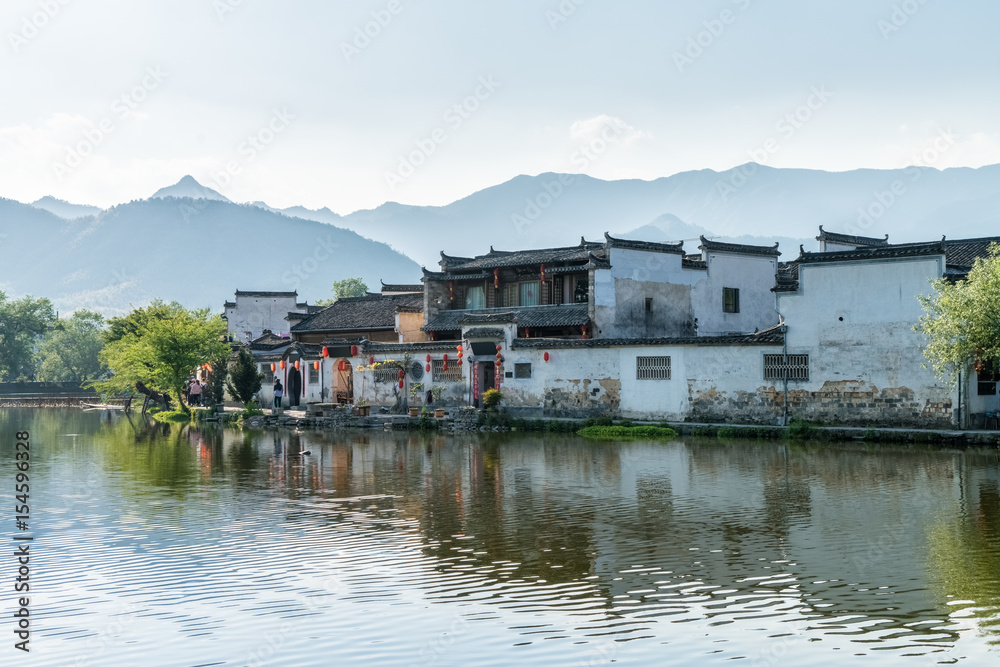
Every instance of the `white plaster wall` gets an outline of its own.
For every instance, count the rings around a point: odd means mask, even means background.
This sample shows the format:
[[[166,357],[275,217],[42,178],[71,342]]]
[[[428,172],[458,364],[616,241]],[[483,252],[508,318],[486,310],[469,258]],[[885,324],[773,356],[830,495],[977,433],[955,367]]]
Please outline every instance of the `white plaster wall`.
[[[856,381],[880,390],[905,387],[913,391],[918,400],[939,402],[951,397],[957,405],[957,393],[925,367],[924,348],[926,337],[912,330],[923,311],[916,296],[933,292],[930,282],[943,274],[942,257],[864,262],[808,264],[800,266],[798,293],[777,293],[778,307],[788,326],[788,354],[808,353],[810,357],[810,381],[790,383],[790,388],[818,391],[828,382]]]
[[[774,308],[774,297],[771,289],[775,284],[777,259],[772,257],[723,253],[709,253],[707,277],[695,287],[692,295],[695,315],[699,321],[698,335],[706,336],[737,332],[750,333],[756,329],[762,330],[777,324],[778,318]],[[739,288],[740,313],[723,313],[723,287]]]
[[[269,329],[274,333],[278,335],[289,333],[290,323],[285,318],[289,312],[305,312],[305,310],[296,307],[296,298],[281,298],[247,297],[239,296],[235,298],[236,307],[225,307],[225,313],[228,323],[228,331],[239,340],[244,341],[246,330],[251,332],[251,339],[255,339],[262,335],[264,329]]]

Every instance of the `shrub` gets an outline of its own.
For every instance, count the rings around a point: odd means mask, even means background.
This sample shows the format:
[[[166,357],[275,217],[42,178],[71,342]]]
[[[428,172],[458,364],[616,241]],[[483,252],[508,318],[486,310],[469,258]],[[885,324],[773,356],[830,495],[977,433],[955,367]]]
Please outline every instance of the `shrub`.
[[[628,427],[619,425],[617,426],[594,426],[586,427],[577,431],[578,435],[585,437],[601,439],[630,439],[634,438],[647,439],[668,439],[676,437],[677,433],[673,429],[654,426],[636,426]]]
[[[734,427],[728,426],[724,426],[717,429],[717,437],[721,439],[728,438],[733,438],[737,437],[737,431]]]
[[[811,423],[801,420],[793,419],[787,427],[786,433],[789,438],[796,439],[809,439],[815,435],[815,431],[813,426]]]
[[[500,402],[503,398],[502,392],[492,387],[483,394],[483,405],[489,410],[496,410]]]

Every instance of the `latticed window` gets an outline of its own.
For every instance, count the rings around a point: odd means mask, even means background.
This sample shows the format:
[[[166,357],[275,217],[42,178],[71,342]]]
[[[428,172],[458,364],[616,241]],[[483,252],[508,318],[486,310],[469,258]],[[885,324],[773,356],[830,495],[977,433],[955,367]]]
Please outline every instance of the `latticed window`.
[[[668,356],[653,356],[651,357],[637,357],[636,362],[636,380],[671,380],[671,358]]]
[[[273,374],[270,368],[270,363],[263,363],[259,365],[259,372],[264,375],[262,382],[265,383],[269,382],[273,382]]]
[[[809,354],[801,354],[787,355],[787,365],[784,360],[786,356],[779,354],[764,354],[764,379],[770,381],[785,380],[787,368],[787,380],[809,380]]]
[[[307,383],[310,384],[319,384],[320,378],[320,371],[313,368],[311,362],[307,367],[308,378]]]
[[[402,370],[402,366],[390,365],[383,365],[373,370],[373,374],[375,382],[398,382],[399,376],[399,371]]]
[[[515,363],[514,368],[514,379],[530,379],[532,371],[531,362],[525,363]]]
[[[458,382],[462,380],[461,367],[454,361],[449,361],[447,373],[443,370],[444,360],[434,360],[432,363],[432,382]]]

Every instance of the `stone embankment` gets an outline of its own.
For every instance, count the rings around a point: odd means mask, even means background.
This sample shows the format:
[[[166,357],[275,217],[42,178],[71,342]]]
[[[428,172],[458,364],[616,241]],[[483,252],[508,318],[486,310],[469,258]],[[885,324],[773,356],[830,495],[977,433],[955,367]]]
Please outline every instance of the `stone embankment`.
[[[430,413],[415,417],[407,415],[380,413],[363,416],[358,414],[356,409],[351,406],[333,406],[320,408],[311,408],[305,411],[283,410],[245,420],[244,424],[253,428],[271,428],[275,427],[323,430],[345,428],[369,428],[389,430],[397,429],[402,430],[429,427],[450,432],[464,432],[498,430],[507,430],[507,428],[479,426],[479,412],[476,408],[467,406],[447,410],[444,417],[434,417]]]

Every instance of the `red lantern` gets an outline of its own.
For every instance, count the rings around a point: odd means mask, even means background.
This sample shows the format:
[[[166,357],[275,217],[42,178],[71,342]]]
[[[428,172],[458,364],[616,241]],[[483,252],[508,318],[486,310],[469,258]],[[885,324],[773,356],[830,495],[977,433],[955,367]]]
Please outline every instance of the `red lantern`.
[[[425,368],[426,372],[429,373],[431,372],[431,365],[428,363]]]
[[[207,369],[210,373],[213,370],[210,364],[206,364],[206,371]]]
[[[374,356],[370,356],[369,359],[369,365],[373,365],[375,362]]]
[[[461,360],[463,356],[463,354],[460,350],[457,354],[458,359]]]
[[[329,357],[329,348],[324,346],[322,349],[322,356],[325,358]]]
[[[463,351],[463,347],[462,345],[458,345],[456,349],[457,349],[458,352],[462,352]]]
[[[541,265],[540,274],[540,280],[543,284],[544,283],[546,279],[545,268],[544,264]]]
[[[463,364],[463,360],[460,358],[458,361],[458,365],[461,367]]]
[[[272,373],[274,373],[276,369],[276,365],[275,363],[271,363],[270,365],[270,369]]]
[[[341,359],[338,364],[338,370],[343,372],[346,368],[346,364],[345,360]]]
[[[297,359],[294,363],[294,368],[297,370],[301,369],[300,368],[300,361],[298,360]]]
[[[403,381],[405,374],[403,370],[399,370],[398,373],[398,379]]]
[[[279,365],[280,369],[284,370],[286,368],[286,364],[285,360],[281,360],[279,363]]]
[[[401,390],[404,386],[404,382],[401,378],[398,382],[398,385]]]
[[[544,360],[547,364],[548,360],[549,362],[550,356],[548,352],[545,352],[543,356]]]
[[[449,358],[447,353],[443,355],[443,361],[446,362],[447,362]]]
[[[426,356],[426,362],[429,363],[431,362],[432,358],[430,354],[429,354],[427,355]]]
[[[352,345],[350,349],[351,355],[352,357],[357,356],[358,351],[358,347],[356,345]]]
[[[320,362],[318,361],[314,361],[313,364],[313,369],[317,371],[318,371],[320,366]]]
[[[443,372],[447,372],[448,370],[448,365],[447,361],[444,361],[442,365],[442,370]]]
[[[494,269],[494,288],[498,288],[499,286],[499,269]]]
[[[502,346],[498,344],[496,347],[496,350],[498,353],[502,351]]]

